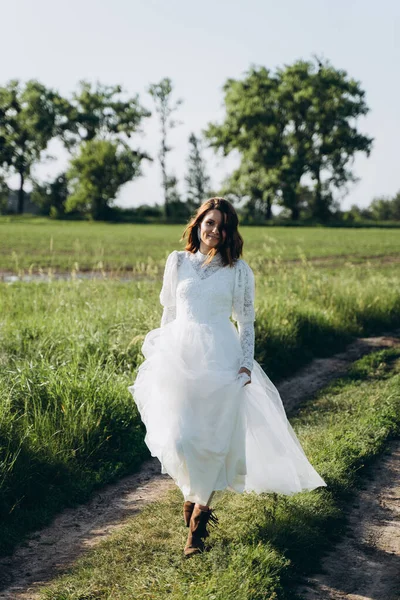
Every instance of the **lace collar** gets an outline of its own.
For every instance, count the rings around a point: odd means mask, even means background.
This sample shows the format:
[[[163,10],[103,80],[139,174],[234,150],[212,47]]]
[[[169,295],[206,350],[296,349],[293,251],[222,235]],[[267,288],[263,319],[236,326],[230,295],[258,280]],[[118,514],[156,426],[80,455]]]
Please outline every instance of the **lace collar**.
[[[201,263],[205,261],[207,257],[207,254],[203,254],[199,249],[194,253],[190,253],[190,257],[191,259]],[[210,264],[222,264],[222,259],[220,253],[217,253],[213,258]]]
[[[207,255],[202,253],[198,249],[195,253],[187,252],[187,259],[191,262],[192,266],[197,273],[200,279],[206,279],[215,272],[222,268],[222,259],[220,254],[218,253],[214,256],[210,263],[204,265]]]

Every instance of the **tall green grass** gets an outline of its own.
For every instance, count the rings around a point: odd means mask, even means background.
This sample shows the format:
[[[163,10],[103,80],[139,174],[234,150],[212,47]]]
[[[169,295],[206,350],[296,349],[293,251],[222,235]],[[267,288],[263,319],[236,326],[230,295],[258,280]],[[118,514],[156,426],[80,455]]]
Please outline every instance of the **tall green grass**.
[[[216,493],[215,508],[221,524],[209,537],[210,551],[189,560],[184,558],[182,551],[187,533],[181,514],[182,497],[179,491],[173,491],[164,499],[148,506],[122,529],[80,560],[61,577],[42,589],[40,596],[43,600],[143,600],[149,598],[179,600],[294,600],[297,583],[304,574],[318,571],[321,557],[343,533],[346,523],[344,510],[359,484],[362,473],[384,449],[391,438],[398,437],[400,430],[400,348],[375,353],[355,363],[347,376],[337,381],[304,406],[292,420],[292,424],[310,460],[327,482],[328,487],[293,495]]]
[[[25,532],[44,523],[61,507],[86,499],[94,487],[134,470],[148,454],[143,441],[144,431],[127,387],[134,379],[136,370],[142,359],[140,350],[146,331],[158,326],[161,314],[158,298],[160,285],[146,281],[125,283],[106,279],[102,281],[81,281],[4,285],[0,289],[0,523],[4,533],[0,540],[0,553],[8,552]],[[260,259],[255,264],[257,296],[256,357],[273,380],[289,375],[314,356],[325,356],[344,347],[352,337],[400,325],[400,274],[392,267],[378,272],[374,267],[348,265],[335,270],[318,270],[306,261],[298,268],[276,261],[271,266]]]

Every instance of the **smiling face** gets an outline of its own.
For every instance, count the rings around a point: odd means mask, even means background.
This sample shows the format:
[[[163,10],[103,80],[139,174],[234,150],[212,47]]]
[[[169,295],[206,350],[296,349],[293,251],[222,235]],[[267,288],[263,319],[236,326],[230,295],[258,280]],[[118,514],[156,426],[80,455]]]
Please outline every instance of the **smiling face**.
[[[194,254],[199,251],[203,254],[208,255],[203,264],[209,264],[217,254],[222,261],[223,265],[232,267],[237,259],[241,257],[243,245],[243,239],[238,230],[239,220],[235,209],[231,203],[224,198],[220,197],[213,197],[204,201],[193,216],[185,228],[181,239],[187,238],[187,243],[184,250]]]
[[[226,237],[226,233],[224,229],[220,232],[220,227],[223,222],[223,214],[217,209],[212,209],[206,213],[200,225],[200,234],[201,238],[200,245],[200,252],[207,253],[211,249],[217,247]]]

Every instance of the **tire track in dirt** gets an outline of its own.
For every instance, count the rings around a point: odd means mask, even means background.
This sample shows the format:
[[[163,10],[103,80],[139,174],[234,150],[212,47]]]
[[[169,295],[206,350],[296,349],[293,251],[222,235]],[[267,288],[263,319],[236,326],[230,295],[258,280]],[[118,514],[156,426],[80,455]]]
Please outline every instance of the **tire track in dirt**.
[[[117,529],[123,527],[127,520],[138,514],[145,505],[159,499],[176,485],[169,477],[160,473],[160,465],[157,459],[151,459],[142,465],[140,471],[104,488],[93,496],[91,501],[75,508],[69,508],[60,513],[50,525],[39,531],[31,534],[24,543],[19,546],[11,556],[0,559],[0,600],[36,600],[38,587],[60,574],[80,556],[103,540]],[[343,375],[352,363],[363,355],[382,348],[392,347],[400,344],[400,330],[377,337],[356,339],[345,351],[330,358],[316,359],[293,377],[277,385],[286,409],[288,413],[304,400],[309,398],[332,380]],[[316,596],[323,599],[329,596]]]
[[[380,458],[374,466],[372,480],[366,482],[365,488],[358,494],[348,515],[348,529],[345,536],[322,561],[322,572],[308,579],[297,592],[302,600],[399,600],[400,596],[400,441],[396,440],[389,445],[387,454]]]

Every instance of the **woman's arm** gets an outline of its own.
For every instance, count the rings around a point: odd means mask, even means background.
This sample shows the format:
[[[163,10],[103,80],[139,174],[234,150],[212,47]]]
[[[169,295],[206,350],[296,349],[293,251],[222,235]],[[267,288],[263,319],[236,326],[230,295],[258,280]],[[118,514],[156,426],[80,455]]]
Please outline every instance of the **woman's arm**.
[[[240,372],[248,372],[249,377],[253,367],[254,353],[255,337],[254,324],[252,321],[248,322],[237,321],[239,337],[243,355],[242,363]]]
[[[163,327],[174,320],[175,320],[176,316],[176,306],[168,306],[163,308],[163,312],[162,314],[160,326]]]
[[[250,377],[253,366],[254,354],[254,338],[255,340],[254,327],[255,313],[254,308],[255,288],[254,275],[250,267],[241,259],[236,266],[236,273],[234,291],[232,317],[237,322],[238,332],[242,350],[242,364],[239,373],[247,373]]]
[[[163,311],[160,326],[163,327],[172,321],[176,318],[176,288],[177,280],[178,258],[178,253],[175,249],[167,258],[167,259],[164,271],[162,288],[159,296],[160,302],[163,307]]]

